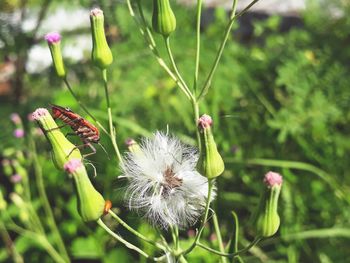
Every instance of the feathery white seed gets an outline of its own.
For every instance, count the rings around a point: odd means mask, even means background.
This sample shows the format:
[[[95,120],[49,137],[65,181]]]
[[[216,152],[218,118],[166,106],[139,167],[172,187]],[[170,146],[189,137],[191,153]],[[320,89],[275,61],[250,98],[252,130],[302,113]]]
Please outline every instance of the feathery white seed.
[[[136,211],[147,218],[151,223],[165,229],[171,226],[177,226],[182,229],[192,225],[196,222],[202,213],[205,207],[208,190],[208,179],[196,171],[196,166],[199,157],[196,149],[180,142],[177,138],[166,135],[157,131],[152,139],[144,139],[140,146],[142,152],[132,153],[127,153],[121,168],[123,172],[122,176],[127,178],[128,182],[125,198],[129,208]],[[215,191],[213,191],[211,200],[215,199]]]

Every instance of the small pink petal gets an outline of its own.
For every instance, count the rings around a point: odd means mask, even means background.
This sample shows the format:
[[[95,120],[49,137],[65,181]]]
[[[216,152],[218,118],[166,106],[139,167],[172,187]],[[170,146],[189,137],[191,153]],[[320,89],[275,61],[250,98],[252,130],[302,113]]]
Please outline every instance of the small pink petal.
[[[51,32],[45,35],[45,40],[50,44],[58,43],[61,39],[61,35],[57,32]]]
[[[70,174],[74,173],[78,168],[82,166],[82,163],[80,159],[72,159],[70,160],[66,163],[64,165],[64,170]]]
[[[13,123],[15,124],[19,124],[21,123],[21,119],[18,113],[12,113],[11,115],[10,113],[10,118]]]
[[[34,120],[38,120],[43,117],[48,116],[50,114],[47,109],[43,108],[39,108],[37,109],[33,112],[32,116]]]
[[[16,183],[20,182],[22,179],[21,175],[17,174],[15,174],[10,177],[10,181],[15,184]]]
[[[99,16],[103,15],[103,11],[99,8],[95,8],[90,11],[90,16],[96,16],[94,17]]]
[[[126,138],[125,144],[127,147],[131,146],[137,143],[136,142],[134,139],[130,138],[128,138],[127,140]]]
[[[198,125],[203,129],[211,127],[213,122],[211,117],[209,115],[205,114],[201,116],[198,121]]]
[[[281,185],[283,181],[283,179],[281,175],[277,173],[271,171],[267,173],[264,178],[264,182],[268,187],[272,187],[276,185]]]
[[[13,133],[13,134],[16,138],[20,138],[24,137],[25,133],[23,129],[17,128],[19,129],[15,129]]]

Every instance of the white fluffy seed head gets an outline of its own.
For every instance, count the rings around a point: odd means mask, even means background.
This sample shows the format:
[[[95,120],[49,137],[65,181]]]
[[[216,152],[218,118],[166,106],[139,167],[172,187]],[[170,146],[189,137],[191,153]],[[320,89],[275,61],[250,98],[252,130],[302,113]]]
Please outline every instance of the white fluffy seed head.
[[[127,204],[129,208],[136,211],[147,218],[153,224],[165,228],[172,226],[177,226],[182,229],[192,225],[196,222],[202,213],[205,207],[208,190],[208,179],[196,172],[196,166],[199,157],[196,149],[181,143],[177,138],[169,136],[159,132],[156,132],[153,138],[144,140],[141,144],[141,152],[133,153],[127,153],[122,166],[123,176],[128,179],[128,183],[125,198]],[[212,199],[216,196],[213,192]]]

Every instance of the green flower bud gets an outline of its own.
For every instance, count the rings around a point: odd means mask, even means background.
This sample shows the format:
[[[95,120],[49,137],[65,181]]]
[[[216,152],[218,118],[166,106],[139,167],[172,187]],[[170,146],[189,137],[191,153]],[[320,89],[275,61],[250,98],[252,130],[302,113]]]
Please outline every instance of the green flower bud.
[[[265,176],[264,180],[266,187],[261,197],[260,203],[257,215],[255,222],[257,230],[257,234],[262,237],[269,237],[275,234],[279,228],[280,222],[280,218],[277,211],[279,195],[281,190],[282,182],[283,181],[282,176],[277,173],[272,172],[268,172]]]
[[[33,114],[33,119],[38,122],[46,137],[49,141],[52,147],[52,153],[53,160],[55,164],[58,169],[63,170],[66,162],[71,159],[82,159],[79,149],[66,138],[59,129],[57,125],[50,114],[47,109],[39,108]]]
[[[73,177],[78,197],[78,211],[84,222],[93,221],[97,220],[104,214],[105,208],[105,201],[101,194],[94,188],[88,176],[85,168],[80,159],[71,159],[64,165],[64,169]]]
[[[101,69],[105,69],[113,62],[113,58],[112,53],[109,47],[105,36],[104,23],[104,18],[103,11],[97,8],[91,10],[90,17],[91,28],[92,34],[92,43],[93,47],[92,52],[92,60],[95,65]]]
[[[48,33],[45,37],[45,39],[48,43],[52,58],[54,67],[59,78],[66,78],[66,73],[64,64],[61,51],[60,42],[61,38],[60,34],[55,32],[50,32],[52,33]]]
[[[217,149],[217,147],[211,130],[212,122],[211,116],[204,115],[199,119],[198,123],[203,132],[204,151],[203,166],[204,174],[208,179],[212,179],[222,174],[225,168],[223,160]]]
[[[168,37],[176,28],[176,18],[172,10],[170,5],[169,0],[153,0],[153,7],[152,24],[154,31],[164,36],[164,37]]]

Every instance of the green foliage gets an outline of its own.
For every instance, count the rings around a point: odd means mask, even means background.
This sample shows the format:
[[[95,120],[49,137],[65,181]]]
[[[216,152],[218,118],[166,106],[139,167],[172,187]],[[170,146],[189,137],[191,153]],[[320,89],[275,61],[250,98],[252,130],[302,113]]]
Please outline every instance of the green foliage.
[[[219,193],[216,204],[225,242],[231,237],[232,226],[231,209],[237,211],[241,224],[241,237],[249,238],[255,234],[250,230],[249,219],[257,204],[263,173],[275,168],[284,175],[285,181],[281,194],[282,204],[280,208],[281,228],[276,238],[262,242],[260,249],[252,250],[253,258],[247,254],[242,258],[249,262],[343,262],[348,257],[350,218],[349,201],[350,141],[349,136],[350,106],[350,84],[348,36],[350,22],[349,7],[343,6],[344,17],[330,18],[326,8],[313,5],[302,17],[303,27],[280,33],[281,17],[273,16],[263,21],[254,21],[254,33],[251,40],[239,42],[239,33],[234,33],[226,48],[211,88],[200,111],[211,115],[214,120],[214,132],[219,151],[227,162],[225,173],[218,180]],[[108,73],[113,113],[117,126],[118,142],[124,152],[123,142],[130,137],[138,139],[142,136],[149,136],[154,130],[169,130],[187,142],[194,144],[195,132],[193,125],[191,106],[174,83],[159,66],[144,42],[125,5],[119,5],[115,8],[105,9],[106,20],[113,21],[118,30],[117,41],[111,46],[114,61]],[[70,254],[80,260],[93,259],[103,262],[130,262],[138,257],[121,246],[110,244],[104,233],[91,231],[81,220],[77,213],[72,180],[54,169],[46,142],[39,136],[33,135],[36,127],[26,119],[26,115],[38,107],[44,107],[51,103],[69,107],[83,116],[83,112],[51,69],[40,74],[24,76],[25,102],[15,109],[11,103],[1,100],[2,139],[0,143],[0,157],[16,159],[17,151],[27,151],[29,137],[34,139],[40,153],[39,160],[45,180],[45,184],[58,226]],[[90,54],[86,54],[86,59],[78,64],[66,63],[69,78],[74,89],[98,120],[107,126],[102,76],[89,60]],[[121,217],[132,219],[141,232],[148,236],[154,235],[154,229],[136,219],[136,215],[122,209],[123,182],[117,179],[119,170],[114,159],[109,160],[99,147],[98,154],[89,158],[98,170],[98,176],[91,179],[99,191],[117,207],[121,208]],[[172,46],[180,71],[188,83],[192,83],[195,57],[194,10],[174,5],[178,30],[173,33]],[[203,30],[199,86],[203,85],[215,56],[227,18],[223,10],[217,9],[213,23]],[[31,262],[51,262],[49,256],[25,236],[16,237],[16,248]],[[21,115],[28,135],[23,140],[12,137],[14,127],[7,118],[12,111],[18,111]],[[17,207],[9,201],[9,194],[15,190],[2,168],[0,182],[4,187],[3,193],[8,202],[8,213],[20,221]],[[189,262],[216,262],[218,258],[197,247],[189,258]],[[112,147],[107,138],[102,136],[101,143],[112,153]],[[155,40],[162,54],[166,58],[161,36]],[[26,163],[29,180],[34,180],[32,164]],[[0,247],[0,261],[6,257],[5,249]],[[180,244],[184,247],[191,245],[190,240],[183,239]],[[151,7],[144,13],[150,24]],[[151,248],[140,242],[148,253],[153,253]],[[90,2],[85,0],[80,3],[87,7]],[[33,184],[31,189],[36,197],[37,191]],[[130,240],[134,236],[121,232]],[[213,241],[206,245],[217,246]],[[210,239],[205,232],[203,239]]]

